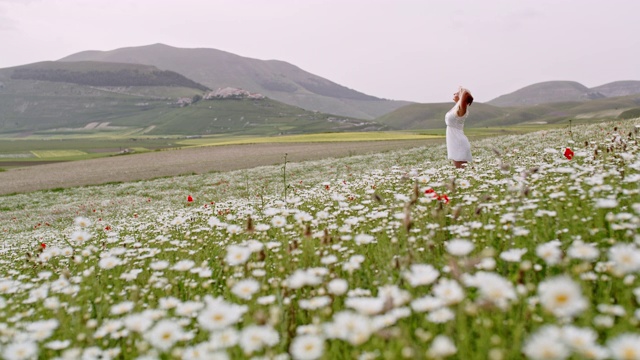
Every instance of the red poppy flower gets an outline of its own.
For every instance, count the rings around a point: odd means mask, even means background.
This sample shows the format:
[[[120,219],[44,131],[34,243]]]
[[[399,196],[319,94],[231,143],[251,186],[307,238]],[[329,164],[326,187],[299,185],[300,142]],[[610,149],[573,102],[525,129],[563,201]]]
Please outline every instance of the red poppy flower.
[[[190,195],[188,195],[187,200],[189,202],[193,202],[193,197]]]
[[[567,147],[564,152],[564,156],[569,160],[573,159],[574,153],[571,149]]]
[[[40,246],[43,250],[44,249],[46,248],[46,244],[45,243],[41,243]]]
[[[442,201],[446,204],[450,203],[449,202],[449,199],[447,195],[445,194],[443,194],[438,196],[438,200]]]

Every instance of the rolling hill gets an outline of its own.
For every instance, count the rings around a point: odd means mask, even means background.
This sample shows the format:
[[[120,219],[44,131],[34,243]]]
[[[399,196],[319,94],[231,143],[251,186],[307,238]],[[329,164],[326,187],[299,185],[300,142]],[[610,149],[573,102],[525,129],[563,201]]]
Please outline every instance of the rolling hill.
[[[640,94],[640,81],[617,81],[606,84],[589,89],[591,90],[600,93],[607,97],[628,96],[626,95]]]
[[[534,105],[507,107],[497,106],[486,103],[478,103],[474,102],[470,108],[470,115],[465,126],[472,127],[502,126],[543,123],[552,124],[566,122],[570,119],[581,121],[603,120],[617,118],[626,111],[640,107],[640,94],[628,96],[596,99],[589,101],[576,101],[558,102]],[[445,113],[453,107],[453,103],[439,103],[435,104],[411,104],[380,117],[375,120],[394,129],[441,129],[445,127],[444,120]]]
[[[230,87],[241,88],[249,91],[263,94],[272,99],[309,110],[365,119],[372,119],[411,103],[404,101],[397,101],[382,99],[353,90],[305,71],[285,61],[253,59],[214,49],[202,48],[189,49],[172,47],[164,44],[156,44],[146,46],[122,48],[109,51],[85,51],[62,58],[59,62],[97,61],[153,65],[163,70],[175,71],[212,89]]]
[[[35,133],[48,134],[81,134],[91,132],[125,132],[130,134],[167,135],[250,134],[265,135],[336,131],[378,130],[384,126],[367,121],[309,111],[260,96],[236,96],[232,98],[206,97],[207,87],[172,71],[162,70],[150,65],[82,61],[84,62],[45,62],[10,68],[0,69],[0,133],[11,134],[18,136]]]
[[[490,105],[507,107],[514,106],[522,106],[554,103],[586,101],[603,98],[624,96],[640,94],[640,81],[618,81],[609,83],[595,87],[589,88],[577,82],[571,81],[549,81],[534,84],[520,89],[508,94],[503,95],[487,102]]]
[[[210,89],[173,71],[162,71],[153,66],[98,62],[87,62],[67,63],[53,62],[49,61],[20,66],[12,68],[10,78],[16,80],[33,80],[72,83],[81,85],[100,86],[160,86],[183,87],[206,91]]]

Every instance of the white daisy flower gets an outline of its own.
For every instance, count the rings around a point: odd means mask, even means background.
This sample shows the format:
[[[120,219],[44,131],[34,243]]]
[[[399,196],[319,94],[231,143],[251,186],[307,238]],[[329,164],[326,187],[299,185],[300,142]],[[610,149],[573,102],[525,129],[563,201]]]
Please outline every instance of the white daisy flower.
[[[560,242],[556,240],[541,244],[536,247],[536,255],[543,259],[548,265],[554,265],[560,262],[562,256],[562,252],[560,248]]]
[[[589,328],[582,328],[571,325],[567,325],[561,328],[561,335],[564,342],[568,345],[575,351],[579,353],[584,349],[588,349],[592,347],[597,345],[597,333],[593,329]]]
[[[79,216],[74,219],[74,223],[76,226],[85,228],[91,226],[92,223],[90,219],[89,219],[85,217]]]
[[[101,259],[100,260],[98,264],[100,268],[107,270],[113,269],[117,266],[122,264],[122,260],[117,257],[113,256],[108,256]]]
[[[620,243],[611,247],[609,250],[608,256],[614,267],[614,271],[620,274],[627,274],[640,271],[640,250],[633,244]]]
[[[609,350],[612,357],[617,360],[640,360],[640,335],[633,333],[624,333],[617,336],[611,340],[607,341],[607,347]]]
[[[523,353],[530,359],[534,360],[565,359],[571,355],[571,352],[567,345],[562,341],[561,332],[558,327],[549,325],[543,327],[538,330],[527,339],[523,347]]]
[[[155,261],[150,264],[150,268],[153,270],[160,271],[158,270],[163,270],[169,267],[170,263],[167,261],[161,260],[159,261]]]
[[[202,302],[192,301],[185,301],[177,305],[175,309],[175,314],[179,316],[189,317],[193,317],[197,315],[197,312],[204,308],[204,304]]]
[[[255,279],[251,278],[247,278],[239,281],[231,287],[231,292],[238,297],[246,300],[250,300],[253,296],[260,288],[260,284]]]
[[[195,262],[194,261],[189,259],[185,259],[180,261],[175,264],[174,265],[171,269],[177,271],[187,271],[194,267],[195,266]]]
[[[501,276],[495,273],[480,271],[473,275],[463,274],[463,280],[466,286],[478,288],[480,294],[479,301],[489,303],[497,306],[502,309],[504,309],[508,306],[509,302],[516,299],[516,293],[513,284]]]
[[[597,259],[600,253],[595,244],[591,243],[585,243],[580,240],[577,240],[572,243],[567,252],[567,256],[571,258],[576,259],[590,261]]]
[[[355,310],[359,313],[365,315],[372,315],[381,313],[386,303],[386,299],[382,298],[364,297],[353,297],[345,299],[345,307],[351,308]]]
[[[197,320],[201,327],[209,331],[221,330],[229,326],[237,323],[242,317],[247,310],[247,307],[229,303],[220,298],[213,299],[209,297],[205,299],[207,306],[201,312],[197,318]]]
[[[588,305],[587,302],[582,295],[582,291],[579,285],[570,278],[566,276],[559,276],[541,282],[538,287],[538,295],[543,308],[558,317],[574,317],[586,309]]]
[[[618,201],[615,199],[595,199],[595,203],[594,207],[596,208],[607,209],[612,209],[618,207]]]
[[[262,326],[254,325],[249,325],[243,329],[240,335],[239,344],[245,354],[251,354],[254,352],[259,351],[266,347],[270,347],[276,345],[279,341],[279,334],[270,326],[266,325]]]
[[[314,310],[326,307],[327,306],[331,303],[331,301],[330,297],[326,296],[319,296],[306,300],[308,299],[303,299],[299,301],[299,304],[300,308],[308,310]]]
[[[511,249],[501,253],[499,257],[503,260],[509,262],[519,262],[521,261],[521,257],[527,252],[527,249]]]
[[[143,335],[146,340],[155,348],[163,352],[170,350],[174,346],[176,342],[181,341],[185,335],[181,326],[175,321],[167,319],[159,321],[154,327]]]
[[[298,360],[312,360],[319,359],[324,353],[324,339],[316,335],[302,335],[294,338],[290,346],[290,352],[293,359]]]
[[[450,338],[444,335],[437,335],[434,339],[427,353],[430,357],[439,359],[440,358],[445,358],[456,354],[457,350],[456,346]]]
[[[441,307],[429,313],[426,318],[429,322],[441,324],[441,323],[445,323],[454,319],[455,317],[455,313],[447,307]]]
[[[421,298],[414,299],[411,303],[411,307],[414,311],[419,312],[426,312],[435,310],[444,306],[445,305],[443,300],[439,298],[427,295]]]
[[[445,242],[445,246],[448,253],[455,256],[466,256],[473,250],[475,246],[471,241],[463,239],[455,239]]]
[[[456,304],[460,302],[464,299],[464,292],[461,286],[454,280],[442,278],[433,288],[433,293],[437,298],[441,299],[444,303],[446,305]]]
[[[375,239],[372,235],[366,234],[359,234],[355,236],[354,241],[357,245],[363,245],[372,243],[376,240]]]
[[[240,333],[236,329],[232,327],[228,327],[223,330],[219,331],[215,331],[211,333],[210,337],[209,342],[213,350],[217,350],[224,349],[237,345],[239,341],[240,337]]]
[[[271,225],[276,228],[280,228],[284,227],[287,223],[286,218],[282,216],[274,216],[271,221]]]
[[[91,234],[87,232],[82,230],[77,230],[79,231],[74,231],[70,236],[70,241],[75,244],[77,245],[81,245],[85,244],[88,240],[90,240],[92,236]]]
[[[413,287],[424,285],[428,285],[432,283],[437,279],[440,274],[432,265],[426,264],[414,264],[410,266],[410,271],[403,272],[403,276],[409,283]]]
[[[229,245],[227,248],[227,253],[225,259],[226,263],[232,266],[241,265],[247,262],[253,252],[247,247],[235,245]]]
[[[347,291],[349,286],[347,281],[343,279],[332,279],[327,285],[327,291],[331,294],[340,296],[341,295],[345,294]]]
[[[38,347],[35,342],[27,341],[20,341],[18,342],[13,342],[9,344],[2,349],[2,354],[5,360],[21,360],[36,359],[38,352]]]
[[[124,317],[123,321],[125,328],[131,331],[139,333],[143,333],[149,329],[153,324],[153,320],[150,316],[143,314],[132,314]]]
[[[335,338],[347,341],[351,344],[356,346],[368,341],[372,333],[373,329],[370,318],[366,316],[348,311],[343,311],[334,315],[333,322],[325,323],[324,328],[325,335],[329,338]]]
[[[55,340],[45,344],[45,348],[51,349],[54,350],[62,350],[66,348],[71,344],[71,340]]]
[[[110,311],[112,315],[119,315],[130,312],[134,307],[136,305],[132,302],[130,301],[126,301],[121,303],[112,306]]]

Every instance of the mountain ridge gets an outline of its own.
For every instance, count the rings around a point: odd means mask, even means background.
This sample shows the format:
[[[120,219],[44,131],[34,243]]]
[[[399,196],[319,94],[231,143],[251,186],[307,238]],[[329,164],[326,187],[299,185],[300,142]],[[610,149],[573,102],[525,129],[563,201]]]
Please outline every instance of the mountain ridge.
[[[127,133],[135,136],[148,135],[182,135],[187,136],[210,135],[246,135],[263,136],[317,132],[364,131],[384,128],[375,122],[306,110],[267,98],[260,94],[226,88],[219,91],[213,91],[176,72],[160,70],[156,66],[127,63],[112,63],[92,61],[75,62],[43,62],[8,68],[0,69],[0,133],[12,137],[35,133],[47,136],[62,134],[74,135]]]
[[[86,62],[64,63],[48,61],[12,67],[11,79],[22,80],[34,80],[73,83],[81,85],[102,86],[171,86],[192,88],[202,91],[206,91],[210,89],[176,72],[165,70],[160,70],[154,66],[137,64],[94,62]]]
[[[640,110],[640,94],[625,96],[593,99],[588,101],[573,101],[555,102],[532,105],[524,105],[507,107],[494,105],[487,103],[474,102],[470,108],[470,116],[464,126],[477,128],[484,127],[531,124],[567,124],[569,120],[585,122],[619,119],[623,113],[635,110]],[[409,105],[377,118],[376,121],[393,129],[441,129],[445,128],[444,117],[445,113],[453,107],[454,102],[446,103],[415,104]]]
[[[554,80],[536,83],[524,87],[507,94],[502,95],[487,102],[487,104],[504,107],[536,105],[542,104],[572,101],[586,101],[603,98],[640,94],[640,81],[630,80],[616,81],[590,88],[580,83],[573,81]]]
[[[230,87],[241,88],[251,92],[260,93],[275,100],[313,111],[317,111],[365,119],[372,119],[410,103],[406,101],[386,100],[362,93],[308,72],[283,60],[262,60],[240,56],[222,50],[207,48],[180,48],[158,43],[151,45],[121,48],[107,51],[90,50],[77,53],[59,59],[60,62],[77,61],[100,61],[134,63],[152,65],[164,70],[174,71],[187,77],[212,89]]]

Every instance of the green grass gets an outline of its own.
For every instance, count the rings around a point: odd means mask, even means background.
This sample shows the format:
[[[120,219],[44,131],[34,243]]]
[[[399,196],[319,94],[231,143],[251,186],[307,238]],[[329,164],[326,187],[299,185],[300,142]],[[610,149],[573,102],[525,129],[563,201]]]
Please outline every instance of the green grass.
[[[432,135],[402,132],[347,132],[343,133],[325,133],[263,137],[253,137],[249,136],[237,137],[206,137],[198,139],[181,140],[177,143],[187,146],[201,146],[220,145],[241,144],[264,143],[292,143],[331,142],[354,141],[378,141],[401,140],[416,140],[438,138],[442,138],[442,135]]]
[[[37,158],[55,158],[76,157],[80,157],[85,155],[88,153],[78,150],[42,150],[38,151],[31,151]]]
[[[113,137],[91,138],[90,139],[70,137],[66,138],[60,137],[56,139],[47,139],[43,138],[39,139],[15,140],[0,139],[0,154],[16,154],[24,152],[47,150],[59,150],[72,149],[87,152],[96,152],[105,150],[114,151],[118,151],[125,148],[139,148],[156,149],[177,147],[178,138],[147,139],[143,138],[139,139],[135,138],[119,137]]]

